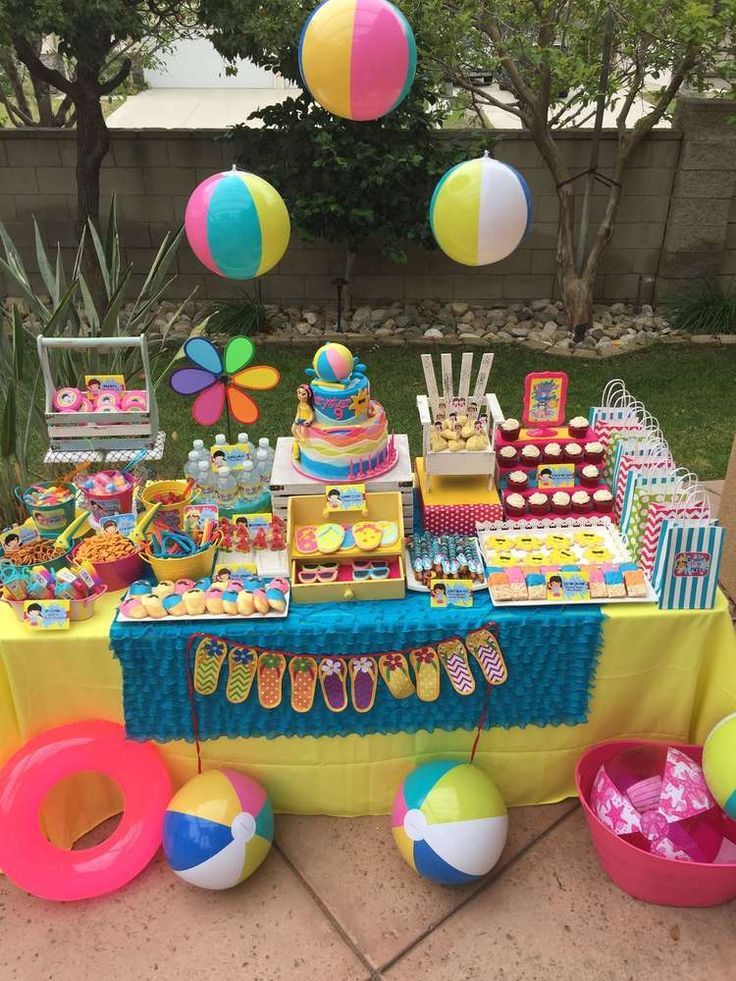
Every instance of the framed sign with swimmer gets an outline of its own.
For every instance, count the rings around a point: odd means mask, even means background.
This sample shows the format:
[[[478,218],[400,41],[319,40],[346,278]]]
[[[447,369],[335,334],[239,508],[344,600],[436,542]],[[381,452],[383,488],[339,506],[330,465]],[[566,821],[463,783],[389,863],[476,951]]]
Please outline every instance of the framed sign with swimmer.
[[[522,420],[526,428],[540,426],[555,427],[563,424],[565,417],[568,382],[568,375],[564,372],[533,372],[526,375],[525,382]]]

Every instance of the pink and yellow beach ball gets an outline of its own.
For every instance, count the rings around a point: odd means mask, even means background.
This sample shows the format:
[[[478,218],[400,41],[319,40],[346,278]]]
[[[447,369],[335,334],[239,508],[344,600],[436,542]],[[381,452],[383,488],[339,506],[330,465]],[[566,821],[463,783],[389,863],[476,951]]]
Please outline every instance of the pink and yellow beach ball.
[[[334,115],[356,121],[375,120],[393,111],[407,95],[414,79],[417,58],[415,39],[409,23],[397,7],[386,0],[324,0],[312,13],[303,27],[299,47],[299,60],[302,79],[316,101]]]

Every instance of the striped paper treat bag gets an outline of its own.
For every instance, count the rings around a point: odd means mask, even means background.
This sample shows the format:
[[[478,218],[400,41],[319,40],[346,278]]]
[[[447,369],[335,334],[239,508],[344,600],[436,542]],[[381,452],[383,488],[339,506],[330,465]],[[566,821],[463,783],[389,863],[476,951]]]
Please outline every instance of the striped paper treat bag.
[[[659,593],[659,609],[710,609],[714,605],[723,547],[724,530],[720,525],[699,521],[671,521],[665,520],[655,567],[655,587]]]
[[[674,518],[707,520],[708,516],[704,514],[703,505],[693,505],[685,508],[680,502],[654,500],[648,507],[644,529],[641,539],[641,551],[637,561],[647,576],[653,579],[654,565],[662,530],[663,521],[667,518]]]

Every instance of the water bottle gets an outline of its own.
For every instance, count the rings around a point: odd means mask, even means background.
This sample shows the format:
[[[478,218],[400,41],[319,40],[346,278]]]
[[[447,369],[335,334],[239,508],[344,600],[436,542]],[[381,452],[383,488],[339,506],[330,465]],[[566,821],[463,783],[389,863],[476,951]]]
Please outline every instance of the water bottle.
[[[251,460],[247,460],[239,474],[239,491],[240,499],[247,503],[252,503],[259,497],[259,478],[254,464]]]
[[[199,494],[197,499],[197,503],[206,504],[216,504],[216,479],[212,470],[209,459],[200,461],[198,465],[198,471],[197,484],[199,488]]]
[[[251,460],[255,460],[255,448],[252,442],[250,441],[247,433],[238,433],[238,442]]]
[[[259,449],[265,449],[268,454],[270,464],[272,465],[275,455],[275,449],[270,446],[269,438],[265,437],[260,437],[258,443],[259,441]]]
[[[191,450],[188,455],[188,459],[184,466],[184,476],[188,479],[194,479],[196,482],[199,478],[199,462],[196,450]]]
[[[256,470],[258,475],[259,485],[259,493],[261,494],[269,489],[271,476],[271,461],[269,457],[268,452],[265,448],[259,446],[259,448],[256,452]]]
[[[197,458],[199,462],[204,461],[209,461],[209,452],[205,448],[204,441],[201,439],[195,439],[193,442],[193,449],[197,454]]]
[[[238,500],[238,484],[237,480],[229,467],[225,466],[219,468],[217,479],[216,492],[218,506],[227,509],[231,508]]]

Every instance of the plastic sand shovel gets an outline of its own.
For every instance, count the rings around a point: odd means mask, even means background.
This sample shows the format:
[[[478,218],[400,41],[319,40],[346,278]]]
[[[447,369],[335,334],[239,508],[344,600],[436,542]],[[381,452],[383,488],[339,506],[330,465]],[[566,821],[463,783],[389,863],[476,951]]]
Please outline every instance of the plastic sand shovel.
[[[146,538],[146,534],[149,528],[161,507],[161,503],[156,503],[151,506],[142,516],[138,521],[130,535],[130,540],[136,543],[141,544],[145,543]]]
[[[89,511],[81,511],[56,539],[54,543],[57,548],[64,552],[68,552],[73,546],[75,533],[82,527],[89,517]]]

